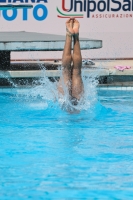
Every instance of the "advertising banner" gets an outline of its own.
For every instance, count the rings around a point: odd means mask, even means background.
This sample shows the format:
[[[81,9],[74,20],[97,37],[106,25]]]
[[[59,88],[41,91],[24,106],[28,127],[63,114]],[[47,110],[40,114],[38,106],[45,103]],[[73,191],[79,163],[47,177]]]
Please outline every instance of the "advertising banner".
[[[133,52],[133,25],[133,0],[68,0],[0,0],[0,5],[5,5],[9,4],[16,5],[32,5],[33,8],[28,7],[18,9],[4,10],[0,10],[0,28],[1,32],[22,31],[44,33],[64,35],[66,30],[65,25],[66,20],[71,17],[74,17],[78,19],[80,23],[80,37],[86,37],[86,38],[102,40],[103,42],[103,47],[100,49],[95,49],[83,51],[83,57],[96,58],[116,59],[119,58],[132,58]],[[40,58],[61,57],[61,52],[55,53],[45,52],[45,54],[39,53],[33,55]],[[19,53],[12,53],[12,57],[18,56],[19,58]]]

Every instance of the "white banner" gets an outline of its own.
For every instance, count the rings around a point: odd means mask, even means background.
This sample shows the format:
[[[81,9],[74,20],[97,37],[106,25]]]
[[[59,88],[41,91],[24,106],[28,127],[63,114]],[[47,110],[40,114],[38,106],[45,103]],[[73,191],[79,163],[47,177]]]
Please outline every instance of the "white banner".
[[[133,41],[132,37],[133,27],[133,0],[125,0],[121,1],[117,0],[0,0],[0,5],[5,5],[9,4],[18,5],[33,5],[33,8],[28,8],[8,10],[1,10],[0,23],[0,31],[23,31],[44,33],[48,33],[61,35],[65,35],[65,22],[68,18],[72,16],[77,18],[80,22],[80,36],[90,38],[103,40],[103,48],[98,50],[89,50],[89,56],[87,52],[83,52],[84,56],[88,57],[97,58],[128,58],[132,57],[133,53],[133,46],[132,48]],[[55,56],[52,52],[51,56]],[[61,55],[59,52],[59,58]],[[44,56],[49,56],[48,54]]]

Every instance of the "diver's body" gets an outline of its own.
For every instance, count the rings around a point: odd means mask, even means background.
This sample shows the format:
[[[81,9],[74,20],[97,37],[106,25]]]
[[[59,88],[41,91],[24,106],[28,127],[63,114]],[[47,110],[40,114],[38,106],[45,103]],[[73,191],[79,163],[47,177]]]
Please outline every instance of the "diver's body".
[[[83,88],[83,84],[81,75],[82,59],[79,41],[79,27],[80,27],[79,23],[76,19],[72,18],[70,18],[66,23],[66,40],[62,58],[63,74],[63,83],[68,90],[70,100],[73,105],[77,105],[83,94],[84,89]],[[64,94],[64,88],[62,84],[62,79],[60,79],[59,82],[58,89],[59,93]],[[73,37],[74,41],[73,54],[71,53],[72,39]]]

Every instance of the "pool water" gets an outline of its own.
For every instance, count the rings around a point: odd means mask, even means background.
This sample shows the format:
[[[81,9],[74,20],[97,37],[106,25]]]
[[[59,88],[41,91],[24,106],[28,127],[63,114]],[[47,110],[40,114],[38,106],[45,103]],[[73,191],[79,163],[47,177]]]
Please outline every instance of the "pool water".
[[[0,200],[43,199],[59,199],[57,200],[77,199],[133,199],[133,100],[133,92],[123,91],[98,91],[97,100],[88,109],[84,110],[77,114],[71,114],[63,111],[57,103],[49,100],[45,101],[42,97],[37,96],[33,98],[24,94],[30,93],[28,88],[24,93],[17,91],[5,92],[0,94],[0,110],[1,114],[0,123]]]

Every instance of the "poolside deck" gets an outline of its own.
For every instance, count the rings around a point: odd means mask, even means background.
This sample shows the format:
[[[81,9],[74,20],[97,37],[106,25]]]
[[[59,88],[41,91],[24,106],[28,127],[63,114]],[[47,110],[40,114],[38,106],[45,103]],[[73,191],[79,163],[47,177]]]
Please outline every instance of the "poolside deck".
[[[91,72],[98,72],[101,76],[110,75],[122,76],[122,75],[126,76],[133,75],[133,60],[94,60],[95,65],[85,65],[82,69],[82,71],[86,72],[88,74]],[[33,67],[42,66],[42,67],[44,66],[47,68],[46,73],[46,74],[50,74],[48,76],[51,74],[52,77],[59,76],[60,76],[60,71],[55,69],[56,70],[51,69],[55,67],[55,68],[59,66],[60,67],[62,63],[61,61],[55,61],[57,62],[51,61],[20,61],[16,62],[12,61],[12,67],[15,67],[15,65],[19,68],[20,66],[22,70],[22,66],[26,66],[24,71],[26,71],[34,73],[34,71],[35,71],[35,75],[34,77],[38,76],[41,73],[41,70],[38,70],[38,75],[37,74],[37,70],[34,70],[33,71]],[[114,67],[118,65],[125,66],[129,66],[132,68],[130,69],[125,69],[124,71],[120,71],[114,68]],[[14,70],[9,70],[13,73],[17,75],[17,70],[13,71]],[[26,74],[25,77],[29,77],[29,74]],[[19,69],[19,73],[21,76],[21,72]],[[25,69],[28,67],[28,70]]]
[[[96,65],[85,65],[82,69],[82,73],[86,76],[90,76],[90,74],[99,78],[99,84],[101,87],[108,86],[133,86],[133,60],[94,60],[95,64]],[[5,76],[6,80],[7,78],[19,80],[20,79],[37,79],[43,77],[44,77],[44,71],[42,70],[45,65],[46,69],[45,72],[45,76],[53,78],[54,77],[59,78],[61,75],[61,70],[59,70],[61,67],[61,61],[55,61],[57,62],[51,61],[12,61],[11,64],[11,70],[6,70],[8,71],[1,70],[0,73],[0,77],[1,81]],[[123,71],[119,71],[113,67],[118,65],[127,66],[131,66],[131,69],[126,69]]]

